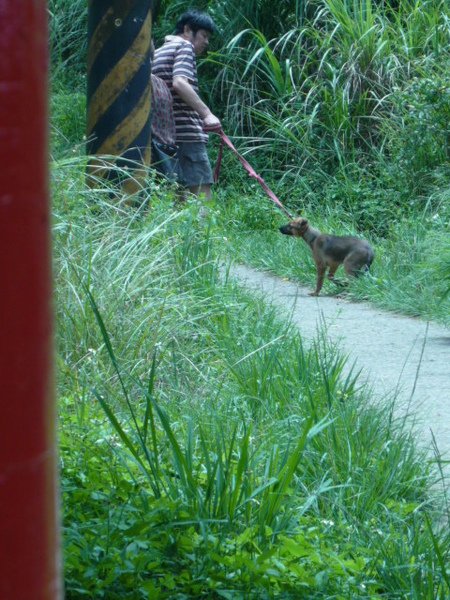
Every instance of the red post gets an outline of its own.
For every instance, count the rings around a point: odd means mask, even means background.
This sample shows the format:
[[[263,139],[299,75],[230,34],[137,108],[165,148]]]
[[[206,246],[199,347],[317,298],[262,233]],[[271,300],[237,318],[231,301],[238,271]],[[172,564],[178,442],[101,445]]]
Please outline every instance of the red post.
[[[51,369],[52,337],[47,137],[47,15],[45,0],[0,0],[0,246],[0,600],[54,600],[62,597],[60,578],[57,514],[55,428]]]

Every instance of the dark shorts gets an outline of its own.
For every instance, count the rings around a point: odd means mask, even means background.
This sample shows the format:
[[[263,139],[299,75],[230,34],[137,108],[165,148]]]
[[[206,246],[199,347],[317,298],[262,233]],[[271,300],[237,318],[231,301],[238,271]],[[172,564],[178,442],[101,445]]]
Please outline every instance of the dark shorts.
[[[178,144],[178,150],[177,154],[178,160],[178,183],[187,187],[203,185],[209,185],[213,183],[213,175],[206,148],[206,144],[202,142],[182,142]]]

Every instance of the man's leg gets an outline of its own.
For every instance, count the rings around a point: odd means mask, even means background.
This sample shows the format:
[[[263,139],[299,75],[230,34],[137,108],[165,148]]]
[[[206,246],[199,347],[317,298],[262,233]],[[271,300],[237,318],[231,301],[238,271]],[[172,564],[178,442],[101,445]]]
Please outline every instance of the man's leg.
[[[179,145],[178,155],[179,159],[179,170],[180,174],[179,178],[180,184],[184,186],[184,190],[180,190],[179,198],[183,202],[191,194],[206,201],[212,200],[211,185],[213,181],[213,177],[211,168],[206,149],[206,144],[193,142],[184,142]]]

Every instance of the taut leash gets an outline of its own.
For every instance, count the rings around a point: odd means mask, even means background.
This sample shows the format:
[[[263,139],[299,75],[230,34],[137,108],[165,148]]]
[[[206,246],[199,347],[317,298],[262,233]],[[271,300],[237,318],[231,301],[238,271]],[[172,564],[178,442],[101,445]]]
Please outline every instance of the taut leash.
[[[253,168],[247,161],[237,150],[229,138],[221,128],[217,130],[208,130],[208,133],[215,133],[221,138],[218,156],[214,172],[214,181],[217,182],[219,178],[223,154],[223,148],[225,144],[237,157],[250,177],[254,178],[261,186],[272,201],[292,220],[293,216],[289,213],[275,194],[268,186],[264,180]]]

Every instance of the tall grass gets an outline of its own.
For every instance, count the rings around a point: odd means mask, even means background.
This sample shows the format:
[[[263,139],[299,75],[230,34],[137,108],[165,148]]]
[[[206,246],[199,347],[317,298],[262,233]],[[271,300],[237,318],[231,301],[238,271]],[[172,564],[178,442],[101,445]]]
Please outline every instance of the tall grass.
[[[48,7],[50,22],[50,42],[52,77],[52,84],[54,88],[69,84],[73,89],[82,87],[85,79],[87,44],[87,14],[88,10],[87,3],[83,0],[49,0]]]
[[[244,152],[252,152],[258,165],[270,178],[273,173],[288,180],[288,186],[300,186],[311,171],[319,181],[318,189],[327,184],[330,177],[352,177],[353,165],[357,164],[364,178],[383,178],[383,184],[399,198],[403,209],[407,207],[406,197],[417,194],[417,182],[423,191],[430,190],[430,169],[446,168],[447,160],[442,156],[431,165],[421,144],[411,146],[409,159],[415,162],[416,176],[404,171],[404,156],[394,146],[399,139],[410,138],[414,130],[408,98],[421,105],[423,94],[410,82],[425,75],[429,80],[425,87],[446,89],[445,75],[450,37],[448,5],[441,2],[418,3],[400,2],[396,8],[369,0],[359,3],[331,0],[310,11],[308,19],[269,38],[265,30],[248,27],[235,33],[220,52],[208,60],[217,72],[212,102],[220,97],[226,127],[234,134],[247,136],[240,145]],[[435,124],[446,115],[445,99],[432,98],[429,94]],[[433,148],[442,148],[437,129],[429,129]]]
[[[201,225],[195,204],[175,213],[166,199],[154,197],[153,212],[136,218],[135,209],[106,204],[99,192],[92,192],[98,208],[94,212],[84,202],[85,186],[73,161],[54,168],[55,204],[55,272],[57,284],[59,383],[68,597],[172,597],[176,593],[191,597],[218,597],[231,593],[253,598],[295,595],[302,589],[310,597],[332,597],[346,589],[352,598],[417,589],[445,590],[445,532],[417,528],[436,508],[428,491],[430,480],[422,452],[416,450],[406,424],[393,420],[389,407],[369,408],[367,393],[352,376],[343,377],[344,359],[322,340],[307,349],[295,331],[259,299],[241,292],[219,267],[223,259],[223,233],[214,229],[214,220]],[[400,580],[396,566],[401,554],[404,577]],[[399,549],[395,557],[387,550],[395,543]],[[411,548],[407,539],[416,535],[416,544]],[[426,585],[417,574],[426,573]],[[148,194],[156,190],[149,182]]]

